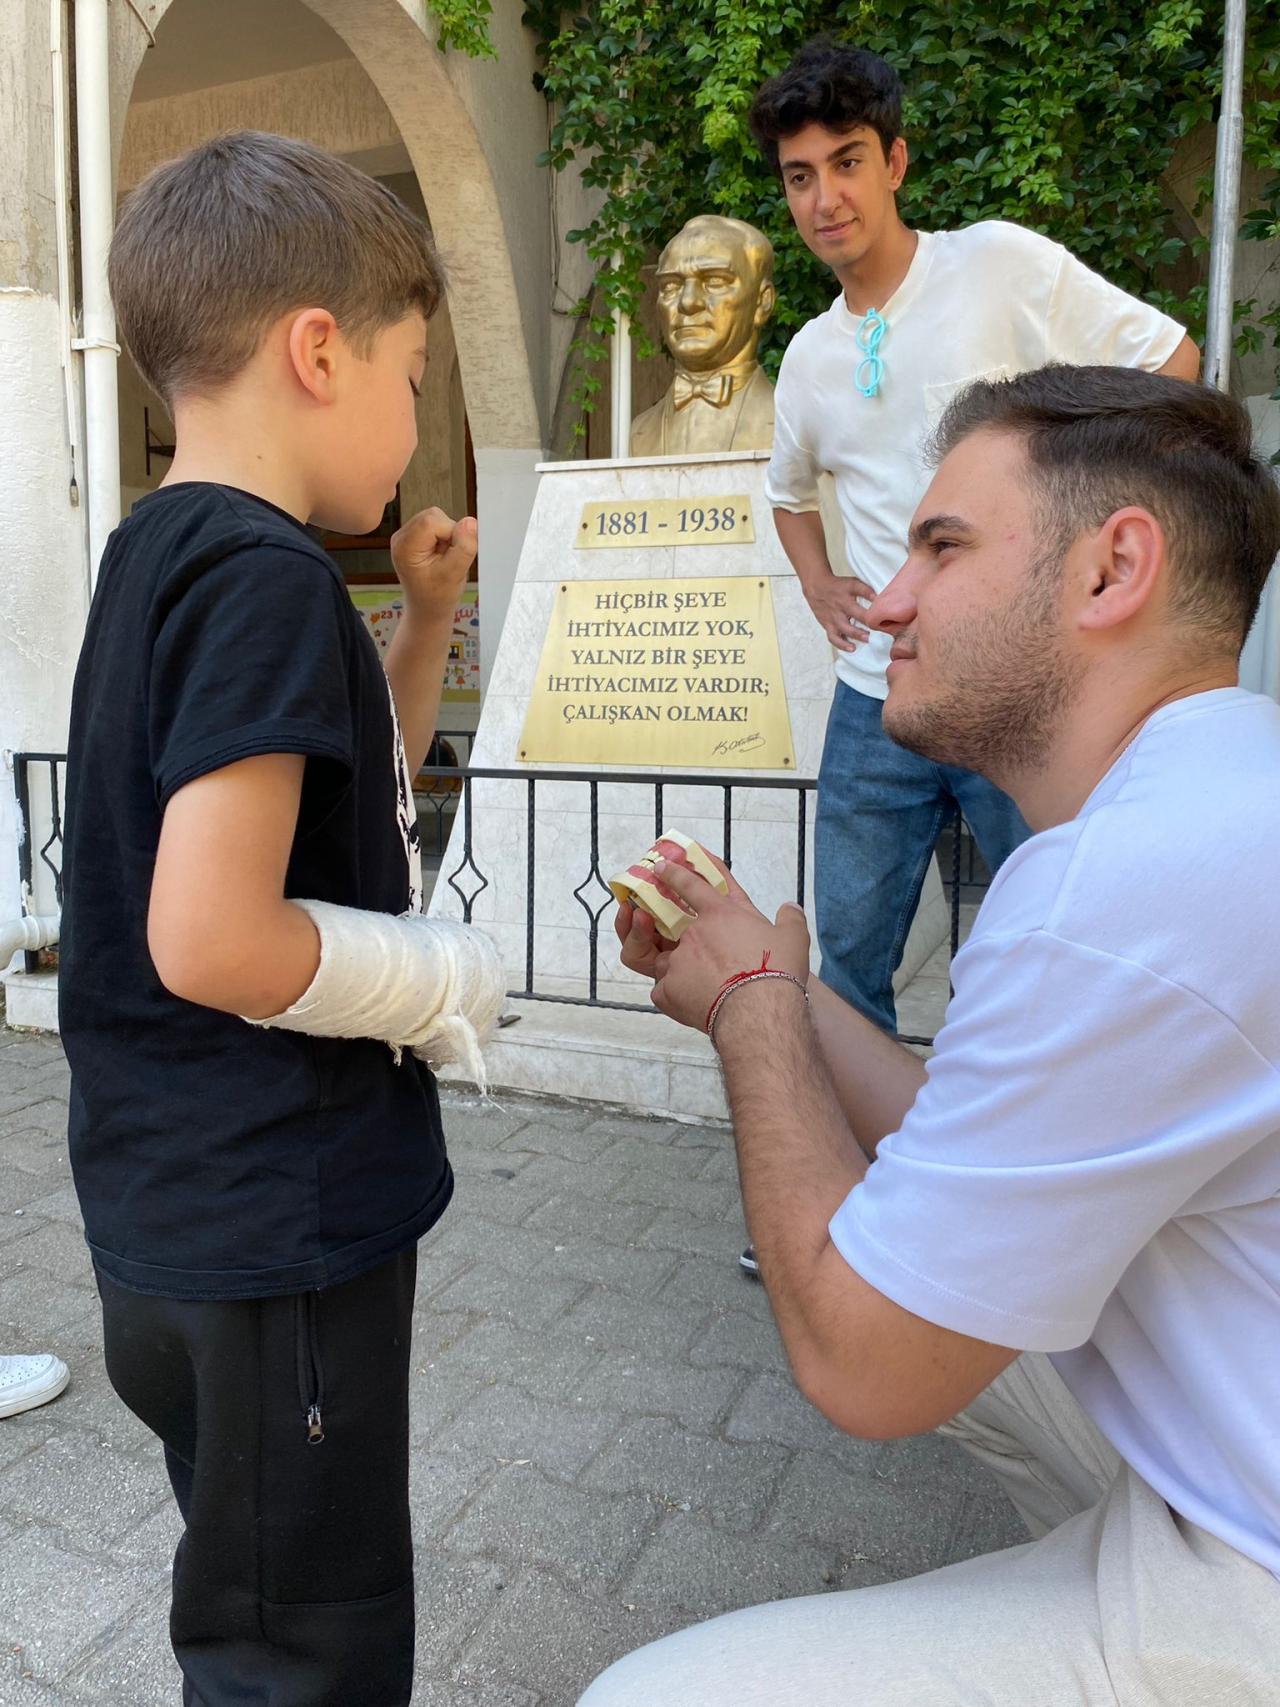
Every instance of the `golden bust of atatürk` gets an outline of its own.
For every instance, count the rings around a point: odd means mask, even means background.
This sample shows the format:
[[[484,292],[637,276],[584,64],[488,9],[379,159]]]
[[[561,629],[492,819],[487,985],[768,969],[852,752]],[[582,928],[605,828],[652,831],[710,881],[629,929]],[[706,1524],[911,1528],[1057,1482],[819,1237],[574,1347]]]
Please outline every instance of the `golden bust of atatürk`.
[[[677,367],[674,382],[662,399],[632,422],[630,455],[691,454],[772,447],[774,421],[773,387],[755,359],[759,335],[774,307],[773,248],[767,237],[748,223],[714,214],[692,218],[662,251],[657,270],[658,311],[664,340]]]

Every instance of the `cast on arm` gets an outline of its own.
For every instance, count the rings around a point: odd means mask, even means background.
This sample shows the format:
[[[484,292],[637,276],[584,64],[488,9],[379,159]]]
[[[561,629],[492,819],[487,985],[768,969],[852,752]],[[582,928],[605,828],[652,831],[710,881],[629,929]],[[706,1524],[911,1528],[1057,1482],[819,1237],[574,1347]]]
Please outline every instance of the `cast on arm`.
[[[292,904],[314,924],[320,943],[319,963],[309,987],[283,1011],[263,1017],[244,1016],[257,1025],[328,1037],[384,1040],[397,1054],[406,1047],[435,1068],[457,1060],[482,1089],[486,1081],[482,1050],[496,1026],[505,994],[505,978],[496,946],[483,932],[462,922],[410,913],[399,917],[303,899]]]
[[[148,942],[157,974],[173,995],[238,1015],[251,1023],[327,1037],[370,1038],[414,1052],[435,1067],[457,1060],[483,1085],[483,1048],[499,1017],[506,983],[496,948],[482,932],[461,923],[413,914],[400,917],[317,901],[285,899],[284,882],[296,829],[305,760],[299,755],[263,755],[242,761],[191,782],[172,797],[163,822],[148,913]]]

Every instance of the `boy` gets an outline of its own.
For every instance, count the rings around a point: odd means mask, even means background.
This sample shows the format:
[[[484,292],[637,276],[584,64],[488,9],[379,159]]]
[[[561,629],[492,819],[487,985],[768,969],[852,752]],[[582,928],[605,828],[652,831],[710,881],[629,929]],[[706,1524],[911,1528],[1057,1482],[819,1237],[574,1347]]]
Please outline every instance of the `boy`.
[[[415,398],[443,279],[428,230],[375,181],[309,145],[243,132],[219,138],[158,169],[129,197],[112,246],[111,281],[121,330],[141,371],[172,411],[178,448],[163,487],[140,500],[108,544],[75,683],[69,750],[61,1028],[72,1072],[70,1135],[73,1168],[102,1299],[107,1370],[120,1397],[159,1435],[186,1530],[175,1557],[171,1633],[189,1707],[399,1707],[411,1697],[414,1590],[407,1490],[407,1378],[417,1239],[442,1214],[452,1191],[433,1076],[411,1051],[438,970],[432,945],[404,914],[420,901],[410,779],[433,734],[455,599],[476,551],[476,525],[429,510],[407,523],[391,546],[406,608],[384,670],[310,524],[357,535],[375,527],[416,444]]]
[[[908,164],[898,75],[883,59],[825,36],[808,42],[784,71],[763,85],[748,116],[753,135],[781,180],[792,216],[807,247],[834,272],[842,291],[828,311],[803,327],[789,345],[777,382],[774,448],[766,486],[779,536],[810,606],[837,651],[837,682],[820,770],[815,841],[815,907],[824,982],[887,1032],[896,1028],[892,978],[900,962],[932,848],[950,801],[958,801],[993,872],[1028,833],[1020,814],[1000,789],[963,768],[932,763],[891,743],[881,728],[890,637],[867,633],[864,603],[884,588],[903,562],[909,518],[927,480],[920,443],[950,397],[971,379],[1016,374],[1051,361],[1132,366],[1194,379],[1198,352],[1179,324],[1102,280],[1050,239],[1004,222],[985,222],[957,232],[921,233],[902,224],[895,201]],[[855,576],[836,576],[828,559],[818,509],[818,475],[832,473]]]

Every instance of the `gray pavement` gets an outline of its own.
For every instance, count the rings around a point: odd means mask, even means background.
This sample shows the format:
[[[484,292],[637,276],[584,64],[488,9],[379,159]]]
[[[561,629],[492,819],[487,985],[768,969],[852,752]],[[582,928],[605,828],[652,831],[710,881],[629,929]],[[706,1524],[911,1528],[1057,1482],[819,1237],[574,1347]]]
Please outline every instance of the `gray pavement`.
[[[639,1643],[710,1615],[769,1598],[829,1592],[890,1580],[1026,1538],[1002,1494],[960,1451],[931,1436],[890,1443],[857,1443],[828,1426],[793,1389],[762,1289],[739,1276],[735,1260],[744,1238],[729,1133],[501,1094],[498,1108],[450,1091],[444,1109],[458,1187],[453,1206],[422,1246],[413,1369],[412,1480],[420,1609],[417,1707],[569,1707],[595,1672]],[[174,1707],[180,1688],[166,1638],[167,1565],[178,1531],[157,1444],[112,1395],[103,1371],[96,1301],[64,1148],[68,1073],[56,1038],[0,1030],[0,1352],[55,1350],[72,1366],[72,1385],[58,1401],[0,1424],[0,1705],[14,1707]]]

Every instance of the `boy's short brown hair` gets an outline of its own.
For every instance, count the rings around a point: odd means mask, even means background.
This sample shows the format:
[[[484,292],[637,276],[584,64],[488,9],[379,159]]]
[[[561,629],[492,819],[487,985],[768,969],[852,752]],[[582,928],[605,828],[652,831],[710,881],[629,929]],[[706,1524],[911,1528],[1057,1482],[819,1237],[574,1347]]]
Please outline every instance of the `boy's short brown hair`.
[[[341,331],[364,354],[376,333],[416,310],[429,318],[443,295],[444,275],[429,229],[387,189],[365,173],[312,145],[273,134],[244,131],[225,134],[154,170],[127,197],[111,247],[108,273],[120,331],[140,372],[166,404],[185,394],[207,392],[233,377],[250,360],[271,323],[291,310],[314,306],[331,311]]]

